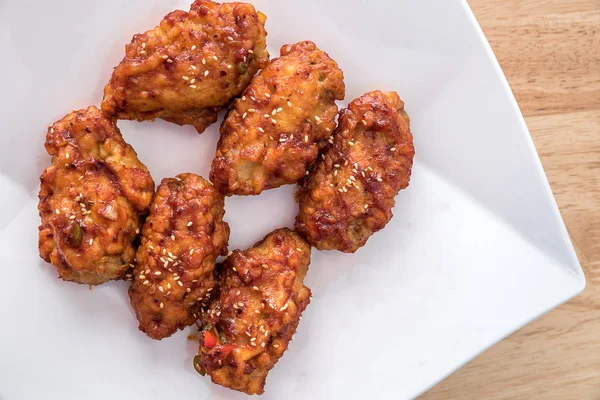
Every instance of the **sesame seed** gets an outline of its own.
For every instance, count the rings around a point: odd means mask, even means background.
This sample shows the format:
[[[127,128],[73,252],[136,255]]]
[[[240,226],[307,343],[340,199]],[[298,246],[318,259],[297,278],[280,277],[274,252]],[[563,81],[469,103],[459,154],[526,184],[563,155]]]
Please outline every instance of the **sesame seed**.
[[[236,293],[237,296],[238,294],[238,297],[241,293],[241,292],[239,289]]]
[[[69,154],[70,153],[66,152],[65,157],[67,159],[69,159]]]
[[[395,152],[396,150],[395,146],[394,148],[393,146],[390,150],[390,151]]]
[[[167,268],[169,262],[166,260],[165,259],[163,267],[166,268]]]
[[[182,79],[188,81],[190,78],[187,76],[182,76]]]
[[[155,274],[156,275],[158,276],[161,275],[161,271],[156,271]]]
[[[158,290],[161,292],[164,292],[164,290],[162,286],[159,286]]]
[[[256,286],[253,286],[253,289],[258,291],[260,289]]]
[[[227,40],[233,41],[233,38],[230,36],[226,37],[229,39]]]
[[[227,69],[231,69],[232,67],[231,63],[230,65],[229,63],[227,66]]]
[[[348,188],[344,187],[342,189],[344,193],[347,193],[347,189]]]
[[[302,316],[299,316],[299,320],[302,320]]]
[[[290,136],[290,140],[293,140],[294,136],[294,134],[291,134]]]
[[[93,239],[90,239],[88,243],[89,243],[90,247],[93,243]]]
[[[164,306],[162,302],[159,304],[160,309],[161,307],[161,310]]]
[[[144,41],[141,45],[141,46],[144,50],[146,48],[146,44]]]
[[[281,138],[280,137],[279,142],[283,143],[287,141],[287,139],[285,138]]]
[[[357,179],[353,176],[350,176],[350,180],[354,181]]]
[[[277,121],[275,119],[271,118],[271,122],[274,124],[277,124]]]
[[[378,177],[377,180],[378,182],[382,182],[382,178],[380,177]]]
[[[242,96],[241,99],[243,101],[247,100],[246,99],[246,96]]]
[[[259,310],[255,310],[255,313],[260,314],[260,311]]]
[[[304,136],[304,140],[306,143],[310,140],[309,139],[308,135],[306,135]]]
[[[273,347],[275,348],[279,348],[280,347],[279,344],[274,344]]]
[[[174,281],[178,281],[180,278],[177,274],[174,274]]]
[[[265,342],[262,342],[261,344],[261,348],[262,346],[264,349],[265,345]]]
[[[143,285],[148,285],[149,283],[148,279],[147,281],[146,279],[143,283]]]
[[[263,133],[265,132],[263,128],[261,127],[259,127],[258,130]]]
[[[256,100],[254,96],[250,96],[250,97],[253,101],[257,101]]]
[[[195,89],[198,87],[195,85],[189,85],[190,88]]]
[[[361,172],[362,177],[366,177],[365,173],[366,172],[362,171]]]
[[[314,116],[315,121],[319,122],[320,121],[321,121],[320,117],[316,116]]]
[[[334,168],[339,168],[340,166],[340,164],[334,164]]]
[[[244,112],[242,116],[242,119],[245,119],[247,115],[247,112]]]
[[[335,169],[333,175],[336,176],[337,176],[338,172],[337,168],[336,171]]]
[[[167,284],[167,289],[171,289],[171,285],[169,281]]]
[[[186,288],[186,292],[189,293],[191,292],[191,288]]]
[[[213,55],[212,57],[216,62],[218,60],[217,56]]]
[[[256,341],[256,337],[251,337],[250,341],[252,342]]]
[[[367,204],[365,204],[364,207],[366,209],[370,206]]]
[[[269,268],[268,267],[268,265],[266,264],[262,264],[262,267],[265,269]]]
[[[194,249],[192,249],[189,251],[189,255],[192,255],[194,253]]]
[[[281,108],[280,106],[277,110],[277,112],[282,112],[283,110],[282,106]]]
[[[141,274],[140,276],[139,274],[139,279],[140,279],[144,280],[145,279],[145,275]]]
[[[205,77],[209,75],[209,71],[207,70],[206,70],[203,75],[205,76]]]
[[[331,136],[328,140],[329,143],[332,144],[333,144],[333,139]]]
[[[251,342],[250,344],[255,347],[257,346],[255,342]]]
[[[281,311],[285,311],[288,307],[288,303],[287,302],[284,306],[279,309]]]
[[[269,117],[270,119],[270,114],[264,114],[263,117],[268,119]]]
[[[367,124],[366,120],[363,119],[361,122],[362,122],[362,124],[366,126]]]
[[[268,98],[272,97],[271,96],[268,92],[265,92],[265,96]]]
[[[54,133],[54,129],[52,128],[50,128],[50,133]]]
[[[247,110],[249,113],[254,113],[256,110],[252,108],[251,108]]]
[[[273,109],[271,115],[274,115],[272,116],[276,115],[277,111],[278,113],[277,109]]]
[[[171,236],[171,240],[173,240],[174,242],[175,238],[174,234],[173,233]]]
[[[202,58],[202,61],[201,61],[204,66],[206,63],[206,62],[205,58]]]
[[[83,203],[78,204],[80,205],[80,207],[84,208],[87,206]]]
[[[243,58],[243,62],[246,63],[247,59],[247,58],[245,55]]]
[[[179,286],[183,287],[183,285],[181,281],[176,282],[180,285]]]
[[[171,59],[167,59],[167,61],[166,59],[167,63],[171,63],[174,61]]]
[[[193,225],[193,222],[191,221],[187,223],[188,228],[189,227]]]
[[[194,84],[195,82],[195,78],[192,78],[190,81],[191,84]]]
[[[207,292],[210,292],[214,289],[212,287],[208,289],[207,288]]]
[[[237,303],[239,307],[243,307],[244,305],[244,303],[243,302],[239,302]]]
[[[168,55],[164,55],[163,54],[162,59],[166,59],[165,60],[169,58],[169,56]]]
[[[194,44],[191,48],[191,52],[192,51],[196,50],[197,46],[195,45]]]
[[[74,215],[72,215],[68,218],[71,220],[75,219],[77,217]]]
[[[348,143],[350,146],[354,146],[355,143],[351,141],[348,141]]]
[[[325,155],[323,154],[321,154],[321,158],[324,160],[325,159]]]
[[[140,54],[144,55],[147,53],[145,52],[147,51],[143,50],[139,52],[141,53]]]
[[[370,167],[367,167],[368,172],[369,171],[373,171],[372,167],[368,166]]]
[[[221,311],[218,311],[216,314],[217,317],[221,315]]]
[[[197,71],[197,67],[195,65],[191,65],[191,69],[195,71],[196,69]]]
[[[309,175],[309,171],[307,169],[306,173],[307,177]]]
[[[232,267],[232,270],[235,272],[237,272],[237,269],[234,267]]]
[[[288,106],[291,107],[292,107],[292,105],[291,101],[288,100],[287,103]]]
[[[138,227],[135,232],[137,234],[141,233],[140,232],[140,230]]]

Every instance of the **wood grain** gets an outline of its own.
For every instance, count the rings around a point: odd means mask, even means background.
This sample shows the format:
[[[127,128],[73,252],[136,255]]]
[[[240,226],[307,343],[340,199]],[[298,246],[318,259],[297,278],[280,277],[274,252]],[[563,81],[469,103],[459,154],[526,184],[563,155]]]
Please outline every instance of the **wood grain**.
[[[479,356],[457,372],[422,396],[422,400],[443,399],[559,399],[600,400],[600,0],[468,0],[492,47],[501,64],[524,115],[564,219],[589,282],[583,294],[525,327]]]

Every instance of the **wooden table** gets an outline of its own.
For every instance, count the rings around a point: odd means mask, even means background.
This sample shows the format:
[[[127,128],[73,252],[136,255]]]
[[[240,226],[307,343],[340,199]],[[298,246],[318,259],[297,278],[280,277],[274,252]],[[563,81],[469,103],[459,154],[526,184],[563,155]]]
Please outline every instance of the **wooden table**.
[[[424,400],[441,399],[512,399],[555,399],[600,400],[600,0],[468,0],[502,67],[523,113],[587,278],[587,287],[583,294],[530,324],[482,354],[420,398]]]

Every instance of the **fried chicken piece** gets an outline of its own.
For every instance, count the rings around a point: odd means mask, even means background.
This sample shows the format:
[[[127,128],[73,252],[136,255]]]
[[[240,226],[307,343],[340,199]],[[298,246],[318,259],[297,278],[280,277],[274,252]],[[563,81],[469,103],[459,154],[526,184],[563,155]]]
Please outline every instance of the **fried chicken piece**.
[[[39,230],[39,255],[46,261],[55,265],[62,280],[85,284],[97,285],[113,279],[122,278],[134,260],[135,252],[134,243],[154,193],[154,183],[145,165],[141,163],[132,147],[125,142],[114,122],[106,119],[96,107],[92,106],[84,110],[73,111],[49,127],[46,137],[45,147],[52,160],[52,165],[45,169],[40,178],[41,182],[38,207],[41,223]]]
[[[249,394],[262,394],[268,373],[285,351],[295,332],[302,313],[310,301],[312,293],[303,283],[310,261],[310,246],[296,233],[286,228],[276,230],[268,235],[251,249],[243,251],[236,250],[219,268],[218,284],[220,292],[203,316],[203,334],[200,340],[199,355],[194,358],[194,367],[203,375],[207,372],[214,383]]]
[[[297,195],[300,211],[296,219],[296,228],[315,248],[323,250],[338,250],[351,254],[364,245],[372,234],[384,228],[392,216],[391,210],[395,203],[394,196],[408,186],[413,162],[414,150],[409,118],[404,109],[404,104],[395,92],[384,93],[375,91],[366,94],[351,102],[348,108],[340,112],[339,125],[333,136],[333,143],[326,151],[312,173],[301,182]]]
[[[241,97],[235,103],[221,127],[221,134],[210,176],[211,181],[226,195],[256,195],[265,190],[296,182],[304,177],[308,166],[317,158],[319,152],[326,144],[335,126],[335,119],[338,109],[334,101],[344,99],[345,91],[343,73],[326,53],[318,49],[314,43],[307,41],[281,47],[281,57],[274,60],[254,78]]]
[[[177,10],[168,14],[157,27],[142,34],[136,34],[126,49],[126,56],[115,69],[109,82],[105,88],[102,109],[110,115],[115,115],[120,119],[141,120],[152,120],[158,118],[181,125],[193,125],[199,133],[216,121],[218,112],[243,91],[257,71],[268,63],[269,57],[266,47],[265,15],[256,11],[252,5],[245,3],[228,3],[220,4],[207,0],[195,0],[188,12]]]
[[[229,235],[229,225],[223,221],[224,211],[224,198],[210,183],[197,175],[186,173],[173,178],[162,179],[150,208],[150,214],[143,227],[141,244],[137,252],[137,262],[133,272],[133,282],[129,292],[131,303],[139,322],[139,329],[154,339],[160,340],[197,321],[197,314],[201,307],[207,304],[215,284],[214,273],[216,256],[226,254]]]

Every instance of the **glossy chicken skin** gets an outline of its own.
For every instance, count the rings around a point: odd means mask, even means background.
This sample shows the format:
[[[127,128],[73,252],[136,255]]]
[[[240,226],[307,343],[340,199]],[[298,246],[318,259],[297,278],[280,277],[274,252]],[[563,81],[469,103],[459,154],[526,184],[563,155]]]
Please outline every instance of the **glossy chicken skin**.
[[[39,231],[39,253],[44,260],[55,265],[61,279],[78,283],[97,285],[113,279],[122,279],[136,256],[134,243],[154,193],[154,183],[145,165],[141,163],[132,147],[125,142],[114,122],[106,119],[98,109],[92,106],[84,110],[73,111],[52,125],[47,132],[45,146],[48,153],[52,158],[52,164],[42,172],[38,207],[41,220]]]
[[[170,13],[152,30],[134,36],[130,44],[126,46],[126,56],[115,69],[109,82],[105,87],[102,110],[121,119],[144,120],[162,119],[181,125],[193,125],[200,134],[207,126],[215,122],[219,111],[243,91],[257,71],[268,63],[269,57],[266,46],[265,16],[248,3],[228,3],[220,4],[207,0],[197,0],[192,4],[189,12],[177,10]]]
[[[310,260],[310,246],[297,234],[287,229],[278,229],[268,235],[252,248],[244,251],[236,250],[220,267],[220,275],[218,279],[219,293],[203,316],[203,329],[198,356],[194,359],[195,367],[201,374],[208,373],[214,383],[249,394],[263,394],[267,374],[286,350],[295,332],[302,313],[310,301],[311,292],[303,283]]]
[[[133,281],[129,291],[131,303],[139,323],[139,329],[152,338],[160,340],[195,322],[200,308],[208,303],[215,285],[214,270],[217,256],[226,254],[229,235],[228,223],[223,222],[224,210],[224,200],[222,195],[215,190],[209,182],[194,174],[181,174],[174,178],[163,179],[152,202],[150,214],[143,228],[141,244],[137,252],[137,261],[133,273]]]
[[[339,125],[334,134],[332,143],[314,169],[300,185],[297,195],[300,211],[296,219],[296,229],[315,247],[322,250],[336,250],[352,253],[364,245],[372,234],[384,228],[391,218],[396,194],[408,186],[413,163],[414,149],[409,119],[404,109],[404,104],[395,92],[384,93],[379,90],[366,94],[351,102],[348,108],[340,112]]]
[[[221,136],[212,165],[210,178],[217,188],[227,195],[256,195],[265,190],[296,182],[304,176],[308,167],[317,157],[320,149],[324,147],[334,128],[338,109],[334,101],[344,99],[345,91],[342,72],[331,58],[311,41],[282,46],[280,57],[274,60],[256,76],[240,98],[235,103],[221,127]]]

